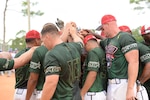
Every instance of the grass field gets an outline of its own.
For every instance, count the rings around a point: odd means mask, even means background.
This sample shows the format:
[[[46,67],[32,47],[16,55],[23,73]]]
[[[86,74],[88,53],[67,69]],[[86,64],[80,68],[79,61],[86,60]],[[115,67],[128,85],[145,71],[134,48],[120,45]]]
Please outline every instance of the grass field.
[[[15,75],[13,72],[9,78],[7,75],[8,74],[0,75],[0,100],[13,100],[14,94],[15,88],[14,90],[15,82]]]

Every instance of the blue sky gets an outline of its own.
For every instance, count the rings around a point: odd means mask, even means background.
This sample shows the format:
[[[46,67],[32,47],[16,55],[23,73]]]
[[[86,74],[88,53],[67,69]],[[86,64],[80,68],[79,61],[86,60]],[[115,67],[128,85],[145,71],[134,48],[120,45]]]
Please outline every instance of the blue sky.
[[[101,18],[104,14],[111,14],[115,16],[119,25],[127,25],[132,29],[147,23],[150,22],[150,14],[147,13],[138,15],[139,12],[135,11],[132,10],[132,6],[129,4],[129,0],[31,0],[31,2],[33,2],[37,1],[39,3],[35,8],[31,7],[31,9],[36,10],[40,10],[45,13],[43,16],[31,18],[31,29],[35,29],[36,30],[41,31],[43,25],[48,22],[55,22],[58,17],[66,22],[71,21],[75,21],[79,27],[84,28],[96,28],[99,24],[99,22]],[[6,40],[8,40],[11,38],[15,38],[15,34],[20,30],[22,29],[28,32],[28,28],[27,17],[23,17],[21,13],[18,12],[21,11],[21,1],[23,0],[9,0],[7,15],[6,20]],[[0,39],[2,39],[3,35],[3,13],[5,2],[5,0],[1,0],[0,7]]]

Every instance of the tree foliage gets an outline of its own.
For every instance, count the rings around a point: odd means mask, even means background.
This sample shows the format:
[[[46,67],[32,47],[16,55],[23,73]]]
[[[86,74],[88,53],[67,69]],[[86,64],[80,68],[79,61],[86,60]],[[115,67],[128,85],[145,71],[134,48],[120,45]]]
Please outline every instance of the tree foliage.
[[[139,31],[141,27],[139,27],[137,28],[132,30],[132,34],[135,39],[140,42],[144,40],[143,39],[141,35],[140,36],[140,31]]]
[[[150,8],[150,0],[130,0],[130,4],[136,4],[134,6],[134,10],[142,10],[146,8]]]
[[[22,4],[22,6],[25,8],[20,11],[23,13],[23,16],[28,16],[28,2],[27,1],[23,1]],[[45,13],[40,11],[40,10],[36,11],[30,11],[30,16],[32,17],[37,16],[41,16]],[[30,3],[32,7],[38,4],[38,2],[30,2]]]
[[[26,47],[25,38],[25,33],[27,33],[23,30],[20,30],[20,31],[16,33],[16,35],[15,39],[10,40],[12,41],[12,45],[10,47],[13,49],[18,48],[16,49],[21,50]]]
[[[13,49],[17,48],[19,50],[23,50],[21,49],[25,48],[26,44],[25,41],[25,37],[24,37],[26,33],[26,31],[22,30],[20,30],[20,31],[16,33],[16,38],[15,39],[11,39],[9,40],[13,43],[12,44],[10,47]],[[28,11],[27,13],[28,9],[28,2],[27,1],[23,1],[22,4],[23,9],[21,11],[23,15],[24,16],[28,16]],[[31,11],[30,9],[30,15],[31,17],[38,16],[42,16],[44,13],[39,10],[37,11]],[[31,7],[32,7],[38,4],[38,2],[30,2]]]

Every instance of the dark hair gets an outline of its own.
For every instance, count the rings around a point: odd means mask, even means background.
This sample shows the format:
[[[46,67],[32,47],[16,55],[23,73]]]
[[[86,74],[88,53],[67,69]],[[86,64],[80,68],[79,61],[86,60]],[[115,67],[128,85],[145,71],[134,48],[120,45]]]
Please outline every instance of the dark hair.
[[[47,33],[50,33],[55,34],[53,33],[58,34],[60,34],[57,32],[59,32],[56,26],[54,25],[56,24],[50,23],[46,23],[43,27],[42,31],[41,32],[42,36],[43,35]]]
[[[34,39],[36,38],[27,38],[29,39],[25,39],[26,44],[27,43],[30,43],[36,40]]]

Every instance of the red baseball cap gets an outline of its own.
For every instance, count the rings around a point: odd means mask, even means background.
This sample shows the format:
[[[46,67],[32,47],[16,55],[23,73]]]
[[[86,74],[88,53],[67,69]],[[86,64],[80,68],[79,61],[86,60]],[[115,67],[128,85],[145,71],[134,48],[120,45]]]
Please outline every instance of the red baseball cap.
[[[120,30],[124,32],[130,32],[131,34],[131,31],[129,27],[125,25],[123,25],[119,27]]]
[[[112,21],[116,21],[116,18],[112,15],[111,15],[107,14],[109,15],[104,15],[101,20],[101,23],[102,25]]]
[[[141,35],[144,35],[150,33],[150,26],[148,25],[143,25],[141,28]]]
[[[86,36],[83,41],[85,45],[86,44],[88,44],[86,43],[90,40],[94,40],[92,39],[97,40],[95,36],[91,34],[90,34]]]
[[[113,15],[107,14],[108,15],[104,15],[101,20],[101,25],[96,28],[96,30],[101,30],[102,28],[103,30],[102,25],[112,21],[116,21],[116,19]]]
[[[95,30],[99,31],[102,30],[102,25],[98,26]]]
[[[34,30],[29,30],[31,31],[27,32],[25,37],[26,39],[33,38],[33,39],[36,38],[40,38],[40,33],[38,31]]]

